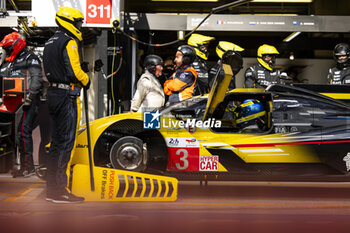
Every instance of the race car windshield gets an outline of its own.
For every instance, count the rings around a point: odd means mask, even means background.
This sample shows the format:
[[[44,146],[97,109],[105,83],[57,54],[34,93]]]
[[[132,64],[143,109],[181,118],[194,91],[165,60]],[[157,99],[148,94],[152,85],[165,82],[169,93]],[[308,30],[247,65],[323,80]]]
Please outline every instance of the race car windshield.
[[[197,118],[204,114],[204,112],[207,100],[207,97],[197,96],[199,97],[194,97],[177,103],[171,104],[172,105],[166,107],[162,110],[161,111],[161,115],[165,117],[173,117],[171,111],[175,109],[185,109],[187,108],[195,110],[195,111],[197,114]],[[202,113],[203,111],[203,114],[200,113]]]

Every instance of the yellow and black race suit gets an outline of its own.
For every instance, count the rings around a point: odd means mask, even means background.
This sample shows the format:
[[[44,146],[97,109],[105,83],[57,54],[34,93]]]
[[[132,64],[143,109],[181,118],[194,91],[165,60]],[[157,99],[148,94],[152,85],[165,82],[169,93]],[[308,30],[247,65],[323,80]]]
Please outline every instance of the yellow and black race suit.
[[[188,98],[192,97],[194,88],[196,82],[197,76],[197,74],[193,67],[189,66],[185,66],[183,67],[179,67],[169,80],[167,80],[164,84],[164,93],[169,96],[169,101],[170,103],[179,102]]]
[[[80,58],[78,50],[78,45],[76,41],[65,33],[61,31],[57,31],[47,42],[44,49],[44,58],[43,60],[45,73],[50,84],[47,94],[47,102],[52,121],[52,139],[50,149],[50,154],[48,160],[47,196],[65,194],[68,190],[67,183],[68,185],[70,162],[75,146],[75,140],[77,133],[78,125],[80,121],[80,86],[86,86],[89,82],[89,77],[81,68]]]
[[[265,88],[270,85],[273,84],[277,84],[281,83],[281,76],[288,76],[284,73],[279,71],[280,70],[275,69],[271,71],[268,70],[258,63],[257,65],[253,65],[253,66],[248,68],[245,73],[245,87],[248,88]]]

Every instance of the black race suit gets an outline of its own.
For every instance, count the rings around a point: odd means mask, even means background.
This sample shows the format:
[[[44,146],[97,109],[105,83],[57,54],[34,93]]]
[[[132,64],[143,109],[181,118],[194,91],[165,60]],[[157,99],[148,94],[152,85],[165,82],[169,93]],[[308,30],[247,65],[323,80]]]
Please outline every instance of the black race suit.
[[[193,96],[200,95],[208,93],[209,86],[208,85],[208,70],[206,62],[202,59],[198,57],[197,56],[192,64],[192,67],[196,70],[197,74],[197,79],[193,93]]]
[[[281,83],[281,78],[282,76],[286,78],[288,78],[287,77],[286,73],[280,72],[279,70],[275,69],[271,71],[268,70],[261,65],[260,64],[256,64],[251,67],[248,68],[245,73],[245,87],[248,88],[264,88],[264,89],[268,86],[272,84],[276,84]]]
[[[21,112],[20,119],[17,130],[16,138],[20,154],[20,171],[15,173],[22,173],[22,175],[24,171],[32,172],[34,171],[33,152],[33,147],[32,130],[36,125],[35,120],[39,110],[40,102],[40,94],[42,87],[43,82],[42,73],[41,62],[37,56],[31,52],[24,48],[15,58],[12,62],[7,64],[7,68],[4,77],[23,78],[26,86],[28,90],[27,94],[27,98],[31,98],[30,99],[31,104],[25,108],[23,107],[24,112]]]
[[[350,69],[347,65],[347,67],[341,68],[336,67],[329,69],[329,73],[327,79],[329,84],[333,84],[337,85],[344,84],[350,84]]]
[[[64,32],[59,30],[46,42],[44,50],[44,67],[45,73],[50,84],[47,94],[47,103],[51,118],[51,122],[52,138],[48,162],[47,191],[48,196],[65,194],[68,190],[68,183],[70,171],[70,163],[75,147],[75,140],[80,119],[80,86],[86,86],[89,82],[89,77],[81,68],[78,50],[78,44],[74,39]]]

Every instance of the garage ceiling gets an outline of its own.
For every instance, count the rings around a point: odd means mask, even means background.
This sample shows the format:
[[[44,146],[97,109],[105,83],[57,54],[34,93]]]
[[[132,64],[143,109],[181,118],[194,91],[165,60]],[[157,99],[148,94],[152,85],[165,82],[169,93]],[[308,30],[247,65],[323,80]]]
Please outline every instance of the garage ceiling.
[[[350,33],[303,33],[287,44],[281,41],[290,33],[282,32],[211,32],[207,35],[215,36],[217,40],[225,40],[234,42],[246,48],[244,55],[254,57],[256,53],[256,49],[263,43],[268,43],[276,45],[282,52],[281,57],[288,57],[291,51],[298,57],[303,58],[331,58],[334,45],[340,42],[350,42]],[[220,14],[247,14],[280,15],[350,15],[350,5],[348,0],[314,0],[310,3],[283,3],[276,1],[269,3],[256,3],[252,2],[220,12]],[[165,2],[146,0],[124,0],[124,11],[135,13],[175,13],[208,14],[212,8],[233,2],[229,0],[219,0],[216,2],[182,2],[178,1],[172,2]],[[141,31],[136,35],[147,42],[151,34],[153,37],[153,41],[156,42],[167,40],[166,38],[172,39],[177,37],[176,32],[163,32],[157,31],[152,33]],[[14,0],[19,10],[31,10],[31,0]],[[6,1],[8,10],[14,10],[9,1]],[[166,52],[169,49],[166,49],[162,52]],[[349,22],[344,22],[344,24],[349,24]]]

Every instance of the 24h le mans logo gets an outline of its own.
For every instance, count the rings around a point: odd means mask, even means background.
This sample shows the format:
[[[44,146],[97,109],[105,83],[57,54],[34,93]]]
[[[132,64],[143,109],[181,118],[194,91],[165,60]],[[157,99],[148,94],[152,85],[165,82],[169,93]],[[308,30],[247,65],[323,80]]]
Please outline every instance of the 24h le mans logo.
[[[145,111],[143,114],[143,128],[146,129],[160,129],[161,127],[161,113],[160,115],[159,111],[154,112],[150,111]]]

